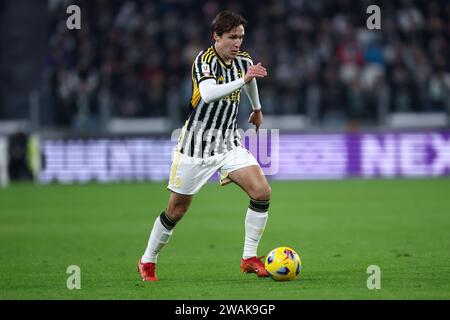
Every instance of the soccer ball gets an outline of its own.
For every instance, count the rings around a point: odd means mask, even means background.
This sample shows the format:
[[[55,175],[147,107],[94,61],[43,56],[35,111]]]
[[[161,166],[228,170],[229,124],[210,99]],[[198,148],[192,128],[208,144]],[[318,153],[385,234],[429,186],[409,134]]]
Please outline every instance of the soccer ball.
[[[289,280],[293,280],[300,273],[301,267],[301,261],[300,257],[292,248],[288,247],[277,247],[270,252],[267,257],[265,263],[265,267],[268,272],[274,280],[284,281]]]

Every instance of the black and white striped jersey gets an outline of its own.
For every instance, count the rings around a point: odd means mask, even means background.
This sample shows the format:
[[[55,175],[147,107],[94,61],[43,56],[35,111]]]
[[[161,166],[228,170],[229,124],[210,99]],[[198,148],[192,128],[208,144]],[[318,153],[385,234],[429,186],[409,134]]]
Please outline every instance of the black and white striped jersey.
[[[204,158],[229,151],[238,146],[242,145],[241,138],[237,126],[237,116],[240,99],[241,87],[220,100],[218,100],[207,104],[202,98],[200,94],[199,84],[206,79],[214,79],[217,84],[224,84],[242,78],[253,63],[249,54],[245,52],[239,52],[232,62],[227,64],[220,58],[213,45],[197,54],[192,66],[192,97],[190,103],[191,112],[183,128],[178,141],[177,150],[184,154],[193,157]]]

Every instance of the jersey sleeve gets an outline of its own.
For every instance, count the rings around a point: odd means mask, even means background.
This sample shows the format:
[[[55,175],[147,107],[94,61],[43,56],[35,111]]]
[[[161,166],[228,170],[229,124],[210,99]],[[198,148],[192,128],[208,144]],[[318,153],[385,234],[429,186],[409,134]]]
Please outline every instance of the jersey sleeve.
[[[216,76],[212,67],[212,56],[209,52],[209,50],[198,55],[194,61],[192,69],[192,75],[193,79],[196,83],[198,86],[203,80],[210,79],[216,79]]]

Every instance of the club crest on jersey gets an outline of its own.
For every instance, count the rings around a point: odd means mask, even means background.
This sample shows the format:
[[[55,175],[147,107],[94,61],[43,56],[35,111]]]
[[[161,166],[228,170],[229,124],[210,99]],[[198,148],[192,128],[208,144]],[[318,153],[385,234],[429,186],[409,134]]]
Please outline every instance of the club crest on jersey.
[[[203,74],[208,75],[210,74],[210,68],[208,64],[206,63],[202,63],[201,66],[201,70]]]

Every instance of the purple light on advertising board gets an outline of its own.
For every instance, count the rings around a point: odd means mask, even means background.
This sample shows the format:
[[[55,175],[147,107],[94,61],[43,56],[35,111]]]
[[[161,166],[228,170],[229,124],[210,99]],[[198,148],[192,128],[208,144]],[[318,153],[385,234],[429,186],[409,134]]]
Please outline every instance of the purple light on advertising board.
[[[259,136],[250,136],[246,133],[243,137],[244,144],[260,163],[268,179],[279,180],[339,179],[356,177],[365,178],[418,177],[438,177],[450,175],[450,132],[405,133],[323,134],[281,134],[276,130],[260,131]],[[38,178],[43,183],[56,182],[67,183],[95,181],[102,182],[125,181],[166,181],[169,174],[173,149],[176,143],[168,139],[135,138],[131,139],[119,139],[57,140],[43,140],[42,145],[43,165]],[[218,180],[215,175],[211,180]]]

